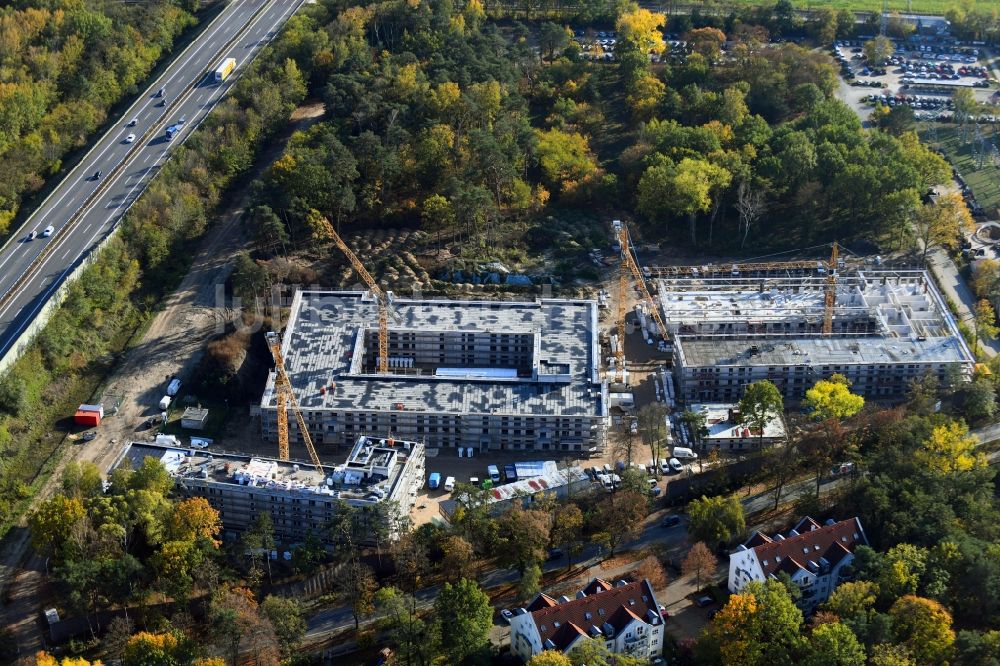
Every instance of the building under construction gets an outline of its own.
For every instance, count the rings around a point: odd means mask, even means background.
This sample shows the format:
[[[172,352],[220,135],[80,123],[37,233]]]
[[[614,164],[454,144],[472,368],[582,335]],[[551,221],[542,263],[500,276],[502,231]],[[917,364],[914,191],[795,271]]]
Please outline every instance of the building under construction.
[[[204,497],[220,514],[223,527],[232,538],[253,525],[261,513],[270,513],[277,540],[285,545],[303,541],[310,533],[325,541],[332,541],[333,537],[327,528],[347,505],[358,510],[354,514],[359,536],[367,542],[375,540],[378,533],[393,539],[400,523],[399,517],[408,514],[424,481],[425,458],[423,445],[417,442],[359,437],[344,463],[319,469],[311,464],[139,442],[130,443],[112,467],[127,464],[136,470],[147,456],[159,460],[174,480],[176,493],[182,497]]]
[[[789,400],[799,400],[817,380],[839,372],[853,382],[852,390],[872,398],[902,397],[910,380],[930,372],[943,380],[970,376],[975,360],[936,288],[924,271],[843,270],[834,282],[823,268],[794,275],[744,277],[736,273],[691,274],[658,280],[659,298],[667,331],[673,342],[673,369],[679,399],[690,402],[737,402],[747,384],[764,379],[772,381]]]
[[[280,350],[296,403],[317,446],[348,445],[362,435],[389,433],[399,438],[423,440],[428,447],[470,447],[475,450],[518,450],[587,451],[603,449],[608,412],[607,388],[600,378],[597,303],[589,300],[542,299],[533,301],[462,301],[423,299],[394,299],[387,339],[388,372],[380,370],[379,301],[368,292],[299,291],[295,295]],[[264,438],[277,439],[275,375],[271,374],[260,402]],[[293,441],[298,429],[290,423]]]

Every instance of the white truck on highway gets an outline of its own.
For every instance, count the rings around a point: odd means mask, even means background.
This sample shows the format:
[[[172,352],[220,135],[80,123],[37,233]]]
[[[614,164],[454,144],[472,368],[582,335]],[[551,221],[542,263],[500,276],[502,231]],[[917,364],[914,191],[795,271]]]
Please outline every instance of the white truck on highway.
[[[215,82],[223,82],[233,72],[236,66],[236,59],[231,57],[225,59],[214,72],[214,78]]]

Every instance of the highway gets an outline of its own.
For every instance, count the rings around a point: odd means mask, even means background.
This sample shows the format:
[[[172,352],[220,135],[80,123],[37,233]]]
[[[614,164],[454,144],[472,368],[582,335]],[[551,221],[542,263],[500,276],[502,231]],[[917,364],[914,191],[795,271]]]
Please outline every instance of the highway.
[[[229,4],[141,95],[63,179],[0,250],[0,357],[6,354],[66,278],[103,239],[116,228],[126,210],[144,190],[177,145],[183,142],[227,92],[244,68],[277,33],[286,20],[303,4],[303,0],[238,0]],[[220,84],[214,81],[213,70],[228,56],[237,60],[236,72]],[[166,127],[183,121],[180,131],[169,142],[164,135]],[[137,136],[133,143],[125,143],[129,134]],[[45,229],[52,226],[52,236],[44,236]]]

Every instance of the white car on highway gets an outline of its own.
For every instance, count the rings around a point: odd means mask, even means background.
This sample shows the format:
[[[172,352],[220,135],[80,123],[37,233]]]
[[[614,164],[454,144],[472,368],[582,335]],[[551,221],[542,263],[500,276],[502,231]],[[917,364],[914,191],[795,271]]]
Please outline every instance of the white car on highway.
[[[131,134],[128,134],[124,141],[124,143],[129,144],[133,143],[135,141],[136,137],[137,136],[133,133],[129,133]]]
[[[51,224],[43,230],[42,235],[44,237],[50,237],[53,233],[54,232],[54,228]]]

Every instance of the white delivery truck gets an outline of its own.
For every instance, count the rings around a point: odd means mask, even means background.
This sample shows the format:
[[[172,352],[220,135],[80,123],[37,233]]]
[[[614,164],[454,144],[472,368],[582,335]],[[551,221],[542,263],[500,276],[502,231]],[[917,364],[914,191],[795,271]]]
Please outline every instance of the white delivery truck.
[[[160,410],[167,410],[171,402],[171,397],[168,395],[164,395],[158,403]]]
[[[673,447],[673,457],[679,459],[685,459],[694,460],[698,458],[698,455],[689,448],[683,447]]]
[[[222,82],[232,73],[236,66],[236,60],[231,57],[225,59],[214,72],[214,80],[217,82]]]

